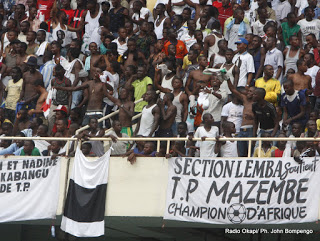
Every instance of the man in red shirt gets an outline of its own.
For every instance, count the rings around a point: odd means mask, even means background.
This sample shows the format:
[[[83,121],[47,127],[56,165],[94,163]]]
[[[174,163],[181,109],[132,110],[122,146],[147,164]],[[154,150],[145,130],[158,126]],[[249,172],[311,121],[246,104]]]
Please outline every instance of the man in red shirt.
[[[66,13],[68,20],[68,24],[69,26],[72,22],[74,17],[75,11],[76,10],[71,9],[70,4],[71,4],[70,0],[62,0],[62,7],[61,11],[64,11]]]
[[[233,16],[233,12],[232,8],[230,4],[230,0],[222,0],[222,6],[218,8],[219,14],[218,18],[220,22],[222,31],[224,28],[224,23],[226,20],[228,18],[232,16]]]
[[[168,41],[164,46],[164,50],[166,55],[168,55],[168,46],[172,44],[176,46],[176,58],[179,59],[183,59],[184,57],[188,52],[186,47],[183,41],[177,40],[177,35],[175,29],[171,28],[168,31]]]

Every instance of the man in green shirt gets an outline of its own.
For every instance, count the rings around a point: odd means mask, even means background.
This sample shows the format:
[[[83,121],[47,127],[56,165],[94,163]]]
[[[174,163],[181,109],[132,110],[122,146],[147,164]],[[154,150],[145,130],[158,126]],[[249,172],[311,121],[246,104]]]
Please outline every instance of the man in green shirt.
[[[35,145],[34,141],[30,140],[25,140],[24,143],[23,149],[21,151],[20,156],[41,156],[40,152],[39,152],[38,148],[35,147]]]
[[[126,89],[135,91],[134,92],[134,100],[136,101],[142,98],[142,97],[148,90],[152,90],[153,88],[153,82],[151,78],[147,76],[146,75],[146,70],[145,66],[139,66],[137,70],[137,74],[136,75],[132,75],[130,79],[127,82],[125,86]],[[140,113],[145,105],[147,105],[147,101],[141,101],[135,105],[135,110],[134,108],[135,113]]]
[[[287,15],[287,22],[283,22],[281,25],[281,28],[279,28],[280,33],[286,46],[290,45],[289,40],[290,36],[294,36],[293,35],[298,37],[300,41],[301,44],[301,34],[300,27],[297,23],[297,21],[294,13],[292,13],[292,12]]]

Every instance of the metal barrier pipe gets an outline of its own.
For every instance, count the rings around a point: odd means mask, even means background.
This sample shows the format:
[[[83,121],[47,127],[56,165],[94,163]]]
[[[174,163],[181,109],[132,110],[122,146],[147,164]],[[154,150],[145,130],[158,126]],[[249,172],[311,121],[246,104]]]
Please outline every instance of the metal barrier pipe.
[[[258,152],[258,156],[260,159],[261,155],[261,151],[262,143],[261,139],[259,139]]]
[[[160,150],[160,140],[157,140],[157,152],[161,151]]]
[[[169,154],[170,148],[170,140],[168,140],[167,143],[166,154]]]
[[[266,141],[320,141],[320,137],[317,138],[313,137],[307,137],[293,138],[277,137],[273,138],[263,137],[231,137],[227,138],[223,137],[218,140],[223,141],[259,141],[257,140]],[[80,139],[71,137],[25,137],[5,136],[1,136],[0,140],[46,140],[51,141],[55,140],[62,141],[76,141]],[[138,140],[145,141],[158,141],[156,140],[165,141],[169,140],[172,141],[185,141],[189,140],[188,137],[127,137],[122,137],[117,139],[120,141],[134,141]],[[92,137],[87,140],[94,141],[109,141],[112,139],[108,137]],[[209,137],[204,140],[207,141],[216,141],[216,138],[209,138]],[[192,138],[193,141],[201,141],[201,138]]]

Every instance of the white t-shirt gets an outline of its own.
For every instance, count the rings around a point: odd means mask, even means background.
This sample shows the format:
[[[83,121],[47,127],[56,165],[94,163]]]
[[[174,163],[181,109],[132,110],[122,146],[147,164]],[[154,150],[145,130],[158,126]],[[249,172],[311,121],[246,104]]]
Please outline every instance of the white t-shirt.
[[[298,8],[298,16],[300,16],[302,12],[302,10],[309,6],[308,1],[306,0],[297,0],[296,3],[295,7]]]
[[[117,44],[117,50],[118,54],[122,56],[127,50],[128,49],[127,44],[128,38],[126,38],[126,42],[124,44],[120,44],[119,39],[118,37],[117,39],[113,39],[115,40],[111,41]]]
[[[244,16],[249,20],[250,24],[251,27],[255,21],[256,17],[256,12],[254,10],[250,9],[249,10],[245,10],[245,14]]]
[[[118,140],[115,144],[113,141],[109,141],[110,148],[111,147],[112,147],[111,151],[111,155],[122,155],[126,153],[128,145],[132,143],[129,141],[120,141]],[[114,131],[111,131],[111,132],[107,134],[109,134],[114,136],[118,138],[119,138]],[[122,133],[122,137],[125,138],[129,138],[128,134]]]
[[[118,93],[119,81],[119,77],[118,73],[112,74],[111,73],[107,71],[103,71],[102,75],[101,75],[100,79],[103,83],[107,83],[111,86],[113,87],[113,96],[114,98],[118,98]],[[114,106],[114,103],[106,97],[103,100],[104,102],[110,106]]]
[[[309,75],[312,79],[311,86],[312,84],[312,88],[315,88],[315,78],[317,74],[318,70],[319,72],[320,67],[316,65],[312,66],[314,67],[308,68],[307,72],[305,72],[305,75]]]
[[[316,37],[317,41],[319,39],[320,25],[320,20],[318,19],[313,19],[312,21],[308,21],[305,19],[299,20],[297,24],[301,27],[300,28],[302,35],[302,37],[303,47],[306,43],[306,36],[311,33],[313,33]]]
[[[261,37],[265,35],[265,31],[264,33],[263,28],[265,25],[266,24],[263,24],[259,21],[261,20],[257,20],[252,24],[253,30],[253,34],[256,35],[257,35]],[[275,21],[271,19],[267,19],[266,22],[267,24],[270,21],[274,22]]]
[[[140,11],[140,14],[134,13],[133,12],[132,19],[137,20],[141,19],[140,18],[147,20],[149,22],[154,22],[153,16],[151,12],[148,8],[142,7]],[[136,26],[138,25],[134,24],[134,30],[138,27]],[[145,16],[147,16],[148,14],[148,18],[146,19]],[[112,19],[111,20],[112,22]]]
[[[238,66],[240,70],[238,85],[236,86],[246,86],[247,82],[247,77],[248,73],[255,73],[254,62],[252,55],[247,52],[245,52],[241,54],[237,53],[233,58],[232,62]]]
[[[227,117],[227,121],[233,122],[235,125],[237,134],[239,131],[240,133],[240,128],[242,123],[242,119],[244,106],[242,105],[235,105],[234,103],[230,102],[225,105],[224,105],[222,109],[221,116],[226,117]]]
[[[279,21],[287,17],[288,13],[292,12],[291,11],[291,6],[289,2],[287,1],[283,1],[285,2],[280,2],[275,6],[274,11],[275,9],[276,19],[279,27],[280,24],[282,23]]]
[[[215,141],[197,141],[196,146],[200,147],[200,157],[215,157],[218,155],[214,153]],[[213,125],[208,133],[203,126],[200,126],[196,131],[194,137],[196,138],[207,137],[214,138],[218,136],[219,135],[219,131],[218,127],[214,126]]]
[[[238,141],[226,141],[226,143],[225,144],[221,146],[220,151],[221,158],[222,157],[238,157],[237,142]]]
[[[244,38],[246,34],[252,33],[251,28],[248,24],[245,23],[246,31],[246,33],[242,35],[239,35],[238,31],[239,33],[240,24],[233,24],[233,26],[228,30],[227,28],[225,38],[228,42],[228,48],[230,48],[234,50],[234,51],[237,50],[237,47],[235,43],[238,39],[242,37]]]
[[[180,40],[184,42],[188,51],[189,51],[191,46],[196,43],[197,43],[197,41],[194,36],[190,36],[188,32],[187,31],[181,36]]]
[[[273,78],[275,78],[276,77],[279,66],[283,67],[283,63],[284,63],[283,59],[283,55],[281,51],[276,48],[273,49],[269,51],[267,51],[265,59],[264,66],[269,65],[270,65],[273,67],[274,73]],[[280,81],[282,78],[282,71],[279,78]]]
[[[222,96],[221,100],[220,98],[219,100],[215,95],[211,94],[208,94],[209,105],[208,109],[204,110],[202,116],[207,113],[210,113],[212,116],[215,122],[217,122],[221,120],[221,114],[222,108],[227,98],[227,92],[223,89],[220,86],[220,89],[216,92]]]
[[[176,15],[181,15],[183,11],[184,8],[188,6],[189,5],[185,5],[181,6],[172,6],[172,11],[174,11]],[[174,3],[178,3],[182,1],[180,0],[173,0],[171,1],[172,5]]]

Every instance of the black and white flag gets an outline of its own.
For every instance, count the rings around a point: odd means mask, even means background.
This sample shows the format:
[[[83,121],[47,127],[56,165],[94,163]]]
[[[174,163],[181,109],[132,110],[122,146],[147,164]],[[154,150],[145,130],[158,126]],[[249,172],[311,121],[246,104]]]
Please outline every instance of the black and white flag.
[[[82,151],[78,148],[75,155],[73,170],[70,179],[67,197],[65,204],[64,214],[62,218],[61,229],[66,232],[78,237],[96,237],[104,235],[104,219],[105,209],[106,193],[108,177],[108,173],[110,154],[110,150],[101,157],[95,160],[89,160],[83,155]]]

